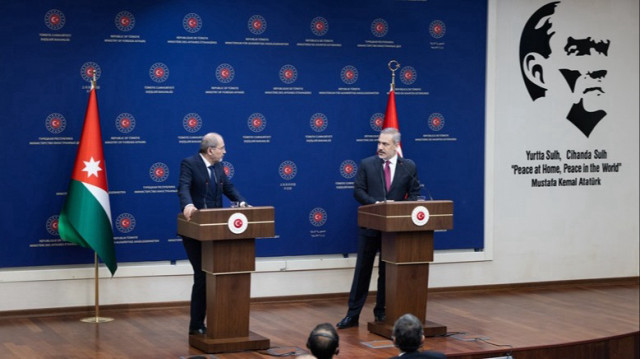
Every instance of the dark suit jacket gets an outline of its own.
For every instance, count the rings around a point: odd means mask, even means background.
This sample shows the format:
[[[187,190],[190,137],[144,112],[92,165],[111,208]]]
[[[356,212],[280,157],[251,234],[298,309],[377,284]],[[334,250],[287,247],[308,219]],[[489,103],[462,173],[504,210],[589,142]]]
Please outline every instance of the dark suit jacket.
[[[186,158],[181,163],[178,194],[180,199],[180,205],[181,211],[184,210],[185,206],[191,203],[198,209],[209,208],[218,208],[222,207],[222,196],[223,192],[231,201],[246,201],[235,188],[225,173],[222,164],[219,162],[214,165],[215,177],[215,185],[211,186],[214,179],[209,178],[209,172],[199,154]]]
[[[392,200],[396,201],[409,200],[416,200],[420,192],[420,186],[415,163],[411,160],[399,157],[396,166],[394,177],[389,192],[387,193],[384,180],[383,164],[383,160],[376,156],[372,156],[362,160],[359,167],[354,183],[354,196],[358,202],[363,205],[372,204],[377,201]]]
[[[401,356],[396,356],[390,359],[446,359],[446,357],[443,353],[431,351],[422,351],[424,352],[414,351],[416,352],[406,353]]]

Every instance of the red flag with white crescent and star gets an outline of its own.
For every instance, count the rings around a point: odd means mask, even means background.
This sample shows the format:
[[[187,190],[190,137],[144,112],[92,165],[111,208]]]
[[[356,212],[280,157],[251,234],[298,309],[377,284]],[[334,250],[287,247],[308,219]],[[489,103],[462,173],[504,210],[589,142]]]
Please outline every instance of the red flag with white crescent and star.
[[[392,83],[389,93],[383,126],[382,127],[383,129],[388,128],[394,128],[400,131],[398,121],[395,99],[395,93],[393,84]],[[401,148],[401,143],[398,143],[397,151],[399,156],[403,158],[402,146]]]

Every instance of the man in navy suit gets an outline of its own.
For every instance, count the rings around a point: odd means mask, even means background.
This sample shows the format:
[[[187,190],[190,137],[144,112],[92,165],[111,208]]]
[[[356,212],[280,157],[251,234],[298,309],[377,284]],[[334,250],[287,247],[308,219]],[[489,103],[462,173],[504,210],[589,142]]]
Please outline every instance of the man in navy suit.
[[[183,215],[188,221],[196,210],[207,208],[222,208],[222,194],[226,195],[231,201],[239,201],[241,207],[247,206],[245,200],[235,188],[227,176],[221,162],[226,151],[224,141],[221,135],[212,132],[205,135],[201,141],[199,153],[190,157],[183,159],[181,163],[178,194]],[[201,242],[191,238],[183,237],[183,245],[194,271],[194,282],[191,295],[189,335],[206,335],[206,328],[204,322],[206,311],[206,278],[201,266]]]
[[[416,200],[420,192],[420,187],[415,162],[398,156],[398,148],[401,136],[398,130],[393,128],[386,128],[380,132],[377,149],[377,155],[363,159],[360,163],[354,184],[354,196],[360,204],[365,205],[388,201]],[[349,300],[349,307],[346,316],[335,326],[339,329],[353,327],[358,325],[359,316],[367,296],[376,254],[381,250],[381,235],[380,231],[364,228],[359,228],[358,249],[356,264]],[[379,263],[376,303],[374,310],[375,321],[385,321],[385,268],[384,263]]]
[[[405,314],[395,321],[392,333],[392,338],[394,345],[400,349],[401,354],[390,359],[424,358],[425,359],[445,359],[446,357],[443,353],[432,351],[424,351],[420,352],[419,349],[423,344],[425,339],[424,334],[423,325],[418,318],[411,314]]]

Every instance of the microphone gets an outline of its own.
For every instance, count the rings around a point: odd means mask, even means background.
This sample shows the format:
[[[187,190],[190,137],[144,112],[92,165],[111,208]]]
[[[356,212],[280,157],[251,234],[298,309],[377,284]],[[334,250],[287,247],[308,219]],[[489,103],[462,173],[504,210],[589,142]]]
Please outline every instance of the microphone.
[[[408,169],[404,167],[404,161],[398,161],[398,164],[405,172],[407,174],[411,177],[411,185],[413,186],[414,183],[417,183],[420,189],[424,188],[428,195],[430,200],[433,201],[433,198],[430,193],[428,189],[425,185],[421,184],[419,180],[415,176],[410,173]]]

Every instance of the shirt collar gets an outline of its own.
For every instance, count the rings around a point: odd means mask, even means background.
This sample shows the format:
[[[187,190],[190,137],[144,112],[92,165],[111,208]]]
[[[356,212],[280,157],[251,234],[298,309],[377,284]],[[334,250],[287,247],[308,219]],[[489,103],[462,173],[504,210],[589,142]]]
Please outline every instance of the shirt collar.
[[[391,166],[392,164],[394,167],[397,162],[398,158],[397,152],[393,157],[388,160],[390,163]],[[383,160],[383,162],[384,164],[387,160]]]
[[[208,168],[212,165],[205,157],[202,153],[199,153],[200,156],[204,162],[206,168]]]

